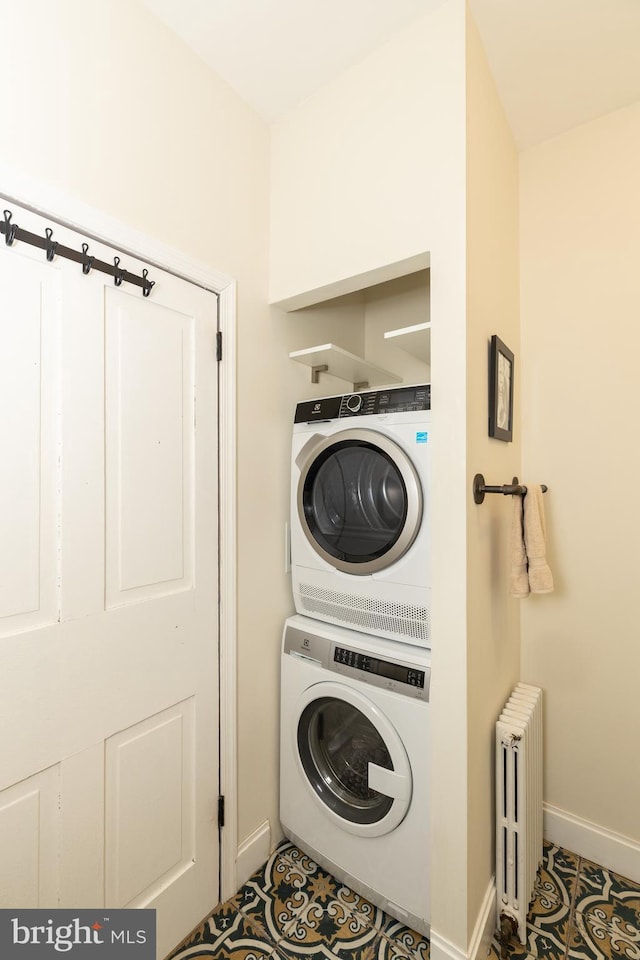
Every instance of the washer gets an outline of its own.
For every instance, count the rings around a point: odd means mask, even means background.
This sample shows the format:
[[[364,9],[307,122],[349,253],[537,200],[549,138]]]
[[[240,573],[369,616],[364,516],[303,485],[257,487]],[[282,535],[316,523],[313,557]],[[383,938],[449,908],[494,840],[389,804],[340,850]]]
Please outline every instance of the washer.
[[[340,880],[406,925],[428,936],[430,911],[429,796],[428,784],[430,652],[370,636],[296,615],[287,620],[283,634],[281,705],[280,817],[285,835]]]
[[[429,449],[431,421],[429,384],[375,390],[303,402],[297,405],[293,432],[291,488],[291,553],[294,602],[298,613],[379,636],[430,648]]]

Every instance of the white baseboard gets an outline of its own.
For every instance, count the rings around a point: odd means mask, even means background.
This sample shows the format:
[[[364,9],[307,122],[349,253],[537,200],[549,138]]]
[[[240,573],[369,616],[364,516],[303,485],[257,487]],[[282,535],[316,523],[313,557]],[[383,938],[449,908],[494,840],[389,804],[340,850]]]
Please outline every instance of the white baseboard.
[[[430,943],[430,960],[469,960],[465,952],[442,936],[431,926]]]
[[[640,843],[630,838],[606,829],[592,822],[585,820],[549,804],[544,804],[544,836],[548,840],[621,875],[640,884]]]
[[[490,944],[496,929],[496,915],[497,897],[495,876],[492,876],[486,891],[469,947],[469,960],[485,960],[489,951]]]
[[[438,934],[432,927],[430,940],[431,944],[430,953],[431,960],[486,960],[490,944],[496,928],[496,892],[495,877],[492,876],[484,896],[467,952],[465,952],[455,945]]]
[[[238,889],[266,862],[271,851],[271,833],[270,824],[268,819],[240,844],[237,855],[236,878]]]

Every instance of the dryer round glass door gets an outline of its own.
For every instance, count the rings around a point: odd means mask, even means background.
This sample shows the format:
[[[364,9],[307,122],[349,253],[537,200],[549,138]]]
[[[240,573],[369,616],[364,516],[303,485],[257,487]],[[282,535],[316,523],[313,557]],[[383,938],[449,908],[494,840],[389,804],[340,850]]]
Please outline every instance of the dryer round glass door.
[[[348,573],[364,575],[383,569],[395,562],[408,550],[418,532],[422,516],[422,491],[415,469],[403,450],[387,437],[372,430],[352,429],[330,437],[314,437],[306,444],[297,460],[301,472],[298,487],[298,512],[303,531],[316,552],[335,568]]]
[[[317,802],[349,832],[375,836],[390,832],[405,816],[411,792],[411,773],[406,753],[394,728],[374,704],[354,690],[332,683],[320,683],[309,690],[299,704],[295,748],[307,782]]]

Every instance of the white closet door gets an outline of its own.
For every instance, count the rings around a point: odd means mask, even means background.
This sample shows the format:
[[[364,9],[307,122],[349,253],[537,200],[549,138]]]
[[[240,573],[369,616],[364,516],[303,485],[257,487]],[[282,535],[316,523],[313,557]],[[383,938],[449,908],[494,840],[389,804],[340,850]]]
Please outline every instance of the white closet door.
[[[17,241],[9,248],[0,237],[0,879],[0,907],[155,907],[158,912],[158,958],[165,956],[218,902],[218,608],[216,296],[151,267],[149,277],[157,282],[147,299],[139,288],[93,271],[86,277],[78,264],[59,258],[48,264],[43,251]],[[42,236],[48,222],[11,204],[14,223]],[[52,238],[79,251],[85,238],[58,226]],[[117,252],[90,240],[90,254],[110,263]],[[121,266],[140,276],[145,265],[120,252]]]

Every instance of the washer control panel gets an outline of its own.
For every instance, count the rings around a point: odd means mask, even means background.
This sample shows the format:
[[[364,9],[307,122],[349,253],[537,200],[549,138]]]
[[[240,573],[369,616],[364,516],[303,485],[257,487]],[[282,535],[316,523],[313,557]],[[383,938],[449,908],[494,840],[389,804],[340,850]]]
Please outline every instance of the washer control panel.
[[[365,682],[393,692],[400,693],[427,701],[429,700],[430,668],[423,668],[409,664],[376,656],[339,645],[334,645],[331,669],[342,674],[355,677]]]
[[[429,654],[418,664],[385,655],[386,651],[357,649],[356,643],[351,647],[288,624],[284,633],[283,654],[298,658],[312,666],[327,670],[391,692],[428,702],[431,672]]]

